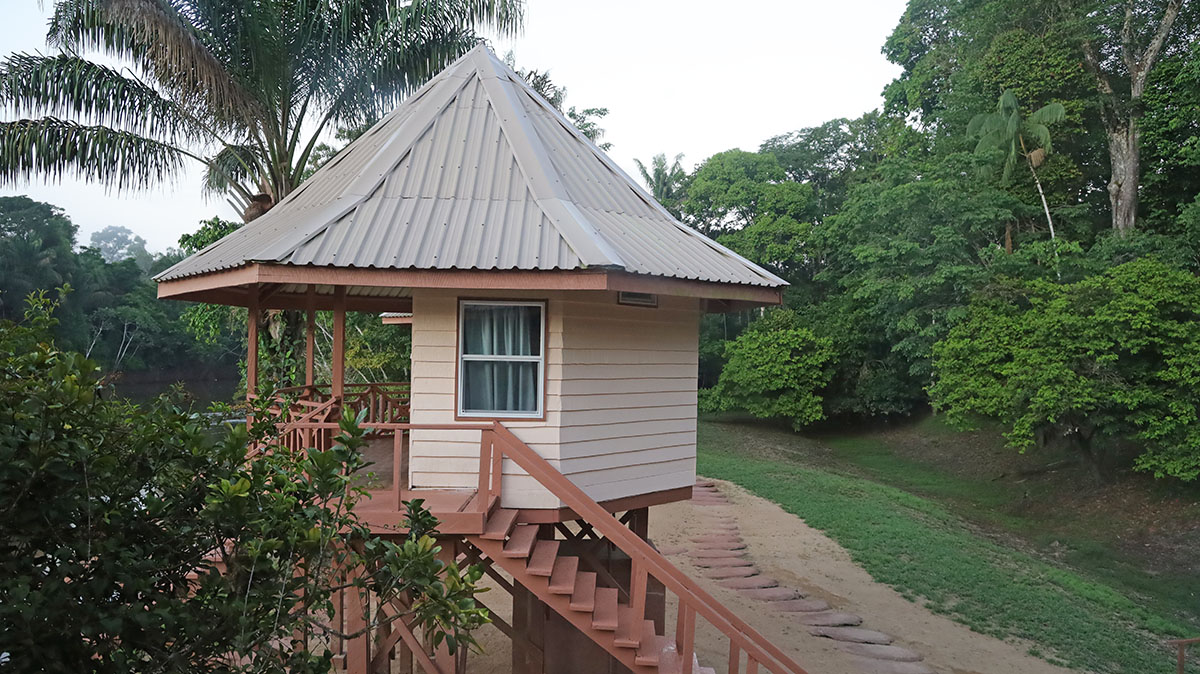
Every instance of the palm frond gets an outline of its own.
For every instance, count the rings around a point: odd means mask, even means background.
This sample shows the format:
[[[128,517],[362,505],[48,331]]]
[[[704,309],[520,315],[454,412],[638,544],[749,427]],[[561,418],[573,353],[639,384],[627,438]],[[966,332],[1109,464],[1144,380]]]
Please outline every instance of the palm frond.
[[[179,148],[138,134],[99,126],[85,126],[74,122],[47,117],[41,119],[0,122],[0,182],[9,184],[40,175],[57,180],[69,174],[119,189],[144,188],[173,177],[177,174],[187,153]]]
[[[52,56],[17,53],[0,62],[0,105],[5,105],[18,115],[63,117],[70,116],[79,122],[123,129],[138,134],[157,138],[172,144],[198,141],[206,135],[188,113],[147,85],[110,68],[67,54]]]
[[[251,189],[257,176],[261,175],[261,158],[256,148],[248,145],[225,145],[214,155],[205,160],[206,166],[203,188],[206,194],[216,196],[234,192],[245,199],[254,193]]]
[[[1063,120],[1066,114],[1066,110],[1062,103],[1054,102],[1041,107],[1030,115],[1029,121],[1035,124],[1046,125],[1054,124]]]
[[[117,57],[130,59],[181,105],[204,108],[217,119],[251,121],[260,107],[256,98],[241,87],[224,62],[216,57],[202,39],[202,35],[170,0],[61,0],[56,4],[47,39],[50,44],[73,53],[94,49]]]

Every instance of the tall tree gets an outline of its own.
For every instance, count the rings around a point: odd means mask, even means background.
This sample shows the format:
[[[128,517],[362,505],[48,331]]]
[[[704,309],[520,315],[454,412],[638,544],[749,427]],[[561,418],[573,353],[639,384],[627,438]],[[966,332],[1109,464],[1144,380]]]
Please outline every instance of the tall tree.
[[[343,2],[296,2],[283,0],[57,0],[47,40],[61,52],[53,55],[17,53],[0,63],[0,103],[24,118],[0,123],[0,182],[8,183],[37,174],[57,177],[69,172],[117,188],[145,187],[175,175],[189,159],[203,166],[205,191],[225,197],[249,220],[270,208],[299,185],[311,153],[328,127],[352,127],[391,109],[404,95],[479,41],[478,30],[493,29],[509,35],[522,25],[522,0],[347,0]],[[98,50],[130,67],[110,67],[79,56]]]
[[[634,159],[643,180],[657,201],[661,204],[678,219],[681,215],[680,204],[683,200],[687,175],[681,164],[684,154],[677,154],[669,166],[665,153],[659,153],[653,157],[649,168],[638,159]]]
[[[1065,115],[1065,107],[1059,102],[1049,103],[1035,111],[1027,117],[1023,117],[1016,97],[1012,90],[1005,90],[999,98],[996,110],[991,113],[981,113],[973,118],[968,126],[968,134],[979,138],[975,152],[999,149],[1005,156],[1003,179],[1008,181],[1018,161],[1024,160],[1030,171],[1038,191],[1047,222],[1051,239],[1056,238],[1052,217],[1037,170],[1047,155],[1053,151],[1048,125],[1061,121]],[[1006,235],[1006,248],[1011,253],[1011,230]]]
[[[510,51],[504,55],[504,62],[519,75],[540,95],[557,110],[569,119],[582,134],[604,151],[612,149],[612,143],[603,141],[606,130],[599,126],[599,122],[610,113],[608,107],[596,107],[579,109],[574,106],[566,108],[567,87],[554,83],[549,70],[523,69],[517,66],[514,52]]]
[[[144,269],[148,269],[151,259],[151,255],[146,249],[146,241],[127,227],[111,225],[101,230],[94,232],[90,238],[91,246],[97,250],[107,263],[117,262],[127,259],[134,259]]]
[[[1095,79],[1100,98],[1100,111],[1107,137],[1111,169],[1108,190],[1112,211],[1112,227],[1123,234],[1133,229],[1137,219],[1141,170],[1140,156],[1141,146],[1140,118],[1143,114],[1142,98],[1154,68],[1167,44],[1184,4],[1184,0],[1124,0],[1105,4],[1096,15],[1102,18],[1098,26],[1080,41],[1084,64]],[[1121,17],[1116,21],[1106,21],[1114,17]]]

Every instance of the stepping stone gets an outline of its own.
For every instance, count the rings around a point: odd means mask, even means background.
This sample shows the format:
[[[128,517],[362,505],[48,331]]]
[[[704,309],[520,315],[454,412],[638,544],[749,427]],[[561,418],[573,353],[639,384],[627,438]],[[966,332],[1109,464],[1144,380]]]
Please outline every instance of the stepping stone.
[[[734,534],[706,534],[693,537],[690,540],[695,543],[709,543],[713,542],[724,543],[728,542],[741,543],[742,541],[741,537]]]
[[[867,674],[935,674],[934,670],[922,662],[911,662],[888,660],[881,660],[862,658],[854,658],[859,667]]]
[[[702,487],[716,487],[715,482],[710,480],[698,480],[695,484],[695,486]]]
[[[797,616],[799,620],[802,624],[813,626],[829,626],[833,627],[842,626],[857,626],[862,624],[862,618],[857,615],[848,613],[832,611],[823,611],[825,612],[804,613]]]
[[[917,662],[923,659],[921,655],[904,647],[893,645],[885,645],[861,643],[841,643],[838,647],[849,653],[863,657],[880,660],[888,660],[902,662]]]
[[[772,604],[772,607],[782,612],[815,612],[826,611],[830,609],[830,605],[824,600],[820,599],[796,599],[788,601],[780,601]]]
[[[693,505],[701,507],[719,507],[732,505],[729,501],[722,499],[704,498],[702,499],[693,499],[692,501]]]
[[[694,550],[690,555],[695,559],[708,559],[725,558],[742,557],[742,552],[734,550],[713,550]]]
[[[738,519],[734,516],[725,514],[714,513],[704,515],[706,521],[731,523],[736,523]]]
[[[778,586],[778,581],[764,576],[750,576],[752,577],[734,578],[719,582],[720,585],[727,588],[740,590],[745,589],[753,589],[772,588]]]
[[[732,567],[716,568],[708,570],[704,575],[709,578],[721,580],[721,579],[740,578],[753,576],[758,574],[758,570],[752,566],[741,566],[739,567]]]
[[[698,543],[694,545],[694,550],[744,550],[746,545],[738,541],[727,540],[725,541],[717,541]]]
[[[665,545],[658,548],[659,553],[665,555],[669,556],[681,554],[687,551],[687,547],[676,545]]]
[[[702,568],[721,568],[744,567],[754,565],[751,561],[742,557],[727,557],[725,558],[694,559],[693,564]]]
[[[768,587],[766,588],[755,588],[739,590],[739,594],[749,598],[774,604],[776,602],[785,602],[796,599],[799,595],[796,591],[790,588],[778,587]]]
[[[888,645],[895,640],[889,635],[873,630],[856,627],[835,627],[816,626],[808,628],[811,635],[829,638],[837,641]]]

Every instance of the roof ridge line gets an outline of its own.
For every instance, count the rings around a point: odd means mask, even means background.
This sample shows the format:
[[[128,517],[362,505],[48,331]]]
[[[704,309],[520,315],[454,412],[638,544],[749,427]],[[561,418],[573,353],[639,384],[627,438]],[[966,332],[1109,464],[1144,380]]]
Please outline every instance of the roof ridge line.
[[[395,134],[377,149],[374,155],[359,174],[352,179],[335,199],[320,210],[313,219],[316,224],[297,238],[282,246],[268,247],[258,261],[277,261],[295,251],[338,222],[361,204],[383,185],[390,173],[411,151],[413,146],[434,124],[443,110],[454,101],[466,86],[470,78],[458,78],[454,75],[459,68],[449,68],[428,84],[433,84],[434,80],[450,81],[459,79],[457,85],[442,87],[440,92],[431,87],[428,93],[414,100],[425,99],[428,104],[421,112],[425,115],[418,125],[413,118],[408,119],[402,133]],[[395,156],[389,158],[387,154],[394,146],[402,150]]]
[[[612,267],[627,268],[622,258],[590,221],[571,204],[571,200],[559,179],[548,174],[546,170],[553,166],[542,140],[515,99],[518,87],[528,89],[528,85],[505,66],[487,49],[472,54],[478,74],[488,100],[497,116],[502,132],[536,202],[585,267]],[[510,127],[514,124],[519,127],[515,130]]]
[[[736,259],[762,275],[766,279],[787,285],[786,281],[757,264],[680,222],[660,203],[605,153],[598,148],[592,140],[585,135],[560,112],[546,101],[526,84],[526,88],[534,94],[531,98],[557,121],[562,128],[579,141],[607,168],[631,188],[636,196],[663,216],[669,224],[686,235],[696,239],[718,254]],[[563,198],[565,202],[570,202],[570,198]],[[597,236],[603,238],[600,233],[596,232]]]

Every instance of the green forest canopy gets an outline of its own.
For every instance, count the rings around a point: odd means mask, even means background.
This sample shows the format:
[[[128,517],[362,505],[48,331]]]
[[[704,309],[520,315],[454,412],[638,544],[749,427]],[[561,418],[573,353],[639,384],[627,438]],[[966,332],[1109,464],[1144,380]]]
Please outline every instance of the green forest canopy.
[[[1106,474],[1130,464],[1167,476],[1193,479],[1200,444],[1191,404],[1188,341],[1168,335],[1157,338],[1155,359],[1131,346],[1149,339],[1146,326],[1168,320],[1185,327],[1195,319],[1190,293],[1200,258],[1200,8],[1177,0],[1033,3],[1010,0],[912,0],[882,50],[902,73],[884,88],[882,109],[767,138],[756,151],[731,150],[709,157],[690,172],[667,167],[666,154],[645,175],[655,194],[687,223],[791,281],[784,299],[789,318],[763,323],[741,338],[760,313],[710,316],[702,327],[700,378],[706,407],[747,409],[801,426],[827,420],[910,415],[934,405],[968,424],[984,415],[1002,421],[1016,447],[1056,441],[1082,448]],[[156,367],[164,353],[240,352],[240,336],[218,346],[192,334],[236,334],[211,328],[221,315],[184,315],[172,304],[156,302],[144,272],[168,261],[107,261],[96,249],[74,249],[74,228],[62,213],[43,203],[5,201],[0,254],[25,266],[0,278],[0,314],[31,289],[72,284],[60,329],[65,344],[91,351],[110,367]],[[977,345],[1004,323],[1038,333],[1037,301],[1058,296],[1085,297],[1087,306],[1123,308],[1112,331],[1129,341],[1095,363],[1072,362],[1062,371],[1085,377],[1122,372],[1105,411],[1113,419],[1097,428],[1064,422],[1068,414],[1091,414],[1095,400],[1033,405],[1060,390],[1023,379],[1017,359],[957,350],[951,345]],[[403,368],[406,344],[377,346],[387,335],[370,334],[363,323],[364,371],[375,363],[394,372]],[[794,368],[782,372],[791,389],[755,367],[772,367],[746,350],[765,348],[793,354]],[[1133,278],[1149,287],[1172,288],[1179,302],[1140,302],[1138,284],[1114,281]],[[1015,136],[985,121],[990,113],[1022,120]],[[125,346],[132,317],[145,322],[141,347]],[[1073,353],[1087,346],[1082,335],[1073,341],[1037,344]],[[984,406],[969,392],[1006,391]],[[1164,403],[1147,405],[1146,386]],[[1152,362],[1134,373],[1121,368]]]

